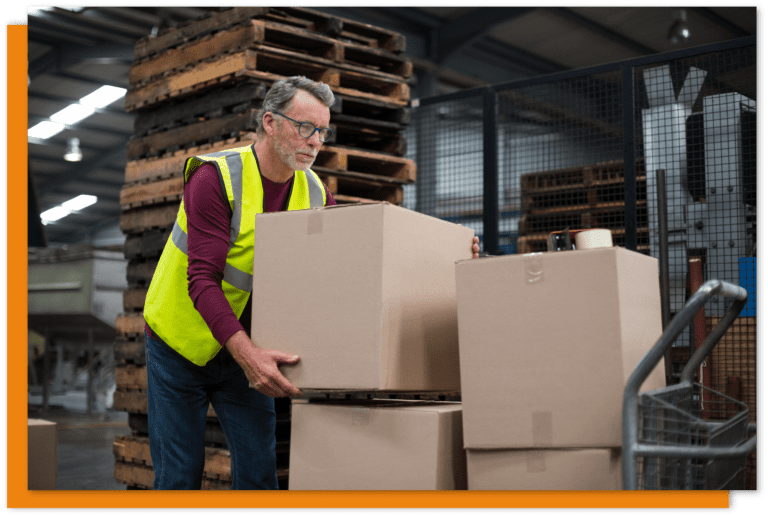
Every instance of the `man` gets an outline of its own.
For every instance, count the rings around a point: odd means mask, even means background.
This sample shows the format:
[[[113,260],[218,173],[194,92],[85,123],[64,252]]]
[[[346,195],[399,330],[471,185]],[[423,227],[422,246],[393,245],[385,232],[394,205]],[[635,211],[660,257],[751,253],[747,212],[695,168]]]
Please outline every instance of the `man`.
[[[267,94],[260,112],[256,142],[250,146],[193,158],[186,161],[184,195],[172,235],[166,245],[149,288],[145,304],[149,431],[155,489],[200,489],[204,469],[205,426],[208,404],[212,404],[224,431],[232,460],[232,489],[277,489],[274,397],[298,396],[302,393],[279,372],[279,364],[297,364],[298,355],[261,348],[250,340],[250,298],[254,244],[253,225],[257,213],[310,208],[335,204],[333,197],[310,168],[321,146],[334,133],[328,126],[334,97],[329,87],[300,76],[276,82]],[[479,251],[476,237],[472,245],[475,257]]]

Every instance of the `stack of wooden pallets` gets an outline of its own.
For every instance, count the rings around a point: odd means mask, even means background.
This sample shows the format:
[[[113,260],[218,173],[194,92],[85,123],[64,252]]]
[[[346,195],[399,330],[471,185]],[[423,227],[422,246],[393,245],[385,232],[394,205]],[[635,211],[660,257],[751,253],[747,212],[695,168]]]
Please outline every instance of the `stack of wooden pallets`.
[[[552,232],[568,229],[605,228],[611,230],[614,245],[624,246],[625,236],[624,166],[622,161],[600,163],[587,166],[525,174],[521,178],[522,215],[519,223],[518,254],[547,251],[547,236]],[[636,176],[638,197],[636,201],[637,221],[637,251],[649,252],[649,243],[645,172],[643,162],[639,160],[636,167]]]
[[[133,137],[128,144],[125,183],[121,191],[121,230],[126,234],[125,249],[129,289],[124,292],[124,313],[117,318],[115,409],[128,412],[133,434],[115,440],[116,479],[132,488],[151,488],[153,478],[147,438],[146,372],[142,312],[147,288],[176,216],[183,191],[182,166],[190,156],[251,144],[257,127],[256,115],[271,84],[282,78],[298,74],[330,85],[337,100],[331,110],[331,125],[336,135],[322,147],[313,167],[339,203],[381,201],[402,204],[404,185],[416,181],[415,161],[404,158],[407,148],[403,134],[409,120],[411,62],[403,56],[405,37],[391,31],[302,8],[237,7],[214,11],[206,18],[141,39],[135,47],[135,61],[130,70],[131,89],[126,96],[126,110],[137,114]],[[207,456],[204,487],[213,489],[230,487],[228,451],[222,430],[211,408],[207,436],[210,447]],[[278,474],[281,488],[287,487],[290,422],[290,401],[277,399]]]

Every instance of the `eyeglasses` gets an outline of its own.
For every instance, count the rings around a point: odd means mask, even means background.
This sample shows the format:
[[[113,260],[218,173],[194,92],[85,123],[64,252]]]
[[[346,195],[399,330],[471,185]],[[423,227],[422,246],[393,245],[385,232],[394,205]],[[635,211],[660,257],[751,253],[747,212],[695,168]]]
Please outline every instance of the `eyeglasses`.
[[[301,136],[305,138],[311,138],[315,132],[318,132],[320,141],[324,143],[331,139],[334,133],[332,129],[328,127],[324,128],[316,128],[313,124],[306,122],[300,122],[284,115],[278,112],[271,112],[274,114],[279,115],[297,124],[298,124],[298,131]]]

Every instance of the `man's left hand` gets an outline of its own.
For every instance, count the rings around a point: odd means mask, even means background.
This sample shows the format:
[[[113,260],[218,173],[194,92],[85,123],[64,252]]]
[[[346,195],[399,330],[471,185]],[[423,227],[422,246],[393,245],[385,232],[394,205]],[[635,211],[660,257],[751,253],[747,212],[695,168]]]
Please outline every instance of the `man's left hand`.
[[[476,235],[473,239],[471,249],[472,247],[473,258],[478,258],[480,250],[479,245],[479,239]]]

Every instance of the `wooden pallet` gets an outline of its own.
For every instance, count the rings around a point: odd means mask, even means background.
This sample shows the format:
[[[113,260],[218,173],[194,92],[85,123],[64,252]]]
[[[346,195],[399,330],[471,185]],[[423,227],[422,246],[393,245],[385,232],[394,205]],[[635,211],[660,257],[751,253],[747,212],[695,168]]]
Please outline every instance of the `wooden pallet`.
[[[302,389],[302,396],[298,398],[313,400],[361,400],[384,399],[392,399],[408,401],[414,400],[437,401],[461,401],[461,394],[457,391],[436,391],[432,392],[416,391],[369,390],[364,391],[360,391],[336,389]]]
[[[358,149],[329,146],[323,146],[318,153],[313,169],[326,169],[342,175],[354,176],[357,174],[360,179],[364,179],[369,176],[378,176],[392,178],[405,183],[416,182],[416,163],[412,160]],[[341,174],[343,173],[356,173],[354,174]]]
[[[134,137],[142,137],[161,131],[165,131],[200,121],[220,117],[226,114],[242,112],[249,107],[260,108],[268,88],[267,84],[254,81],[244,81],[233,87],[220,88],[203,95],[187,99],[183,102],[171,103],[158,109],[138,113],[134,122]]]
[[[180,150],[221,141],[230,138],[238,138],[247,133],[255,132],[258,126],[258,109],[248,109],[240,113],[233,113],[173,128],[165,131],[157,132],[141,137],[132,137],[127,144],[126,154],[129,161],[171,153]]]
[[[209,407],[208,416],[205,423],[205,443],[210,446],[223,448],[227,448],[226,436],[217,418]],[[146,411],[142,412],[137,411],[129,413],[128,422],[135,436],[148,436],[149,432],[148,416]]]
[[[416,166],[414,160],[358,149],[324,145],[319,151],[314,167],[328,170],[325,172],[354,176],[362,173],[361,178],[372,176],[382,176],[410,183],[416,181]],[[121,204],[129,206],[138,199],[145,199],[145,195],[140,192],[141,184],[166,179],[181,178],[186,160],[193,156],[249,145],[253,141],[246,138],[218,142],[214,145],[199,147],[191,147],[183,151],[171,153],[166,156],[129,161],[126,166],[125,183],[123,188],[126,192],[124,199],[121,191]],[[176,200],[178,195],[178,187],[170,187],[171,196]],[[175,185],[172,181],[166,185]]]
[[[332,38],[301,28],[276,22],[253,19],[246,23],[221,31],[167,50],[151,58],[133,63],[129,73],[130,85],[140,86],[169,73],[180,70],[233,50],[271,50],[313,61],[318,63],[355,69],[363,69],[372,74],[395,75],[406,79],[411,76],[413,69],[411,61],[403,56],[377,48]]]
[[[399,205],[402,201],[402,184],[415,181],[416,167],[413,160],[385,155],[354,149],[326,146],[320,150],[313,169],[325,180],[333,177],[333,182],[325,182],[332,194],[338,193],[375,200],[384,200]],[[164,159],[158,168],[154,166],[157,162],[144,161],[145,166],[139,174],[149,180],[123,184],[120,195],[120,202],[125,212],[133,209],[159,204],[166,206],[179,202],[183,196],[183,180],[181,176],[181,168],[186,158],[181,156],[170,159]],[[174,172],[168,172],[171,159],[179,168]],[[159,173],[163,176],[150,177],[154,173]],[[155,224],[153,228],[160,229],[160,225]]]
[[[151,110],[138,112],[134,124],[134,138],[141,138],[160,132],[172,130],[228,115],[242,113],[249,109],[260,109],[269,84],[251,79],[244,78],[234,86],[220,88]],[[334,103],[331,107],[331,124],[339,131],[352,127],[359,127],[382,133],[394,133],[403,130],[410,122],[410,108],[393,103],[340,95],[336,95]],[[215,143],[213,136],[209,135],[208,140]]]
[[[127,160],[132,161],[169,154],[181,150],[221,141],[231,138],[245,139],[247,134],[255,134],[259,124],[258,109],[251,108],[239,113],[235,113],[176,127],[167,131],[155,132],[146,136],[131,138],[127,145]],[[398,126],[392,123],[369,123],[364,119],[355,120],[350,117],[342,117],[340,121],[329,125],[335,132],[332,138],[326,145],[340,145],[402,157],[407,151],[407,143]]]
[[[547,251],[547,238],[550,232],[527,235],[522,235],[517,238],[517,253],[538,253]],[[650,252],[650,247],[648,227],[637,228],[637,251],[646,254]],[[624,247],[626,229],[615,229],[611,231],[614,246]]]
[[[355,21],[347,18],[330,15],[304,8],[296,7],[281,7],[272,9],[264,18],[287,24],[292,24],[328,34],[330,36],[344,41],[353,42],[373,48],[380,48],[391,52],[398,53],[405,51],[406,41],[402,34],[379,27]]]
[[[159,179],[181,176],[187,159],[193,156],[211,153],[245,146],[253,143],[256,134],[251,133],[234,138],[194,146],[190,145],[185,149],[166,153],[165,155],[143,159],[128,161],[126,165],[125,180],[126,185],[142,181],[152,181]]]
[[[147,466],[151,468],[153,467],[150,451],[149,441],[148,437],[130,436],[123,436],[114,438],[113,445],[113,454],[118,462]],[[210,447],[205,447],[204,477],[213,480],[231,482],[231,459],[230,452],[226,449]]]
[[[140,233],[127,235],[123,247],[124,255],[127,260],[134,260],[159,258],[172,232],[172,225],[166,227],[153,229]]]
[[[363,69],[358,70],[332,66],[270,49],[249,50],[218,56],[215,60],[201,63],[133,89],[126,94],[125,109],[130,112],[157,107],[174,99],[189,97],[228,84],[234,85],[238,77],[248,77],[270,83],[294,75],[303,75],[311,79],[325,83],[335,92],[346,95],[388,101],[404,106],[408,104],[411,92],[406,82],[397,76],[382,74],[374,75]]]
[[[625,208],[624,167],[622,161],[612,161],[583,166],[526,174],[520,178],[521,216],[519,223],[518,253],[547,252],[546,238],[552,232],[566,229],[603,228],[611,230],[615,246],[623,246],[625,239]],[[648,219],[644,162],[641,158],[636,164],[637,198],[637,250],[643,252],[649,251]]]
[[[399,53],[405,51],[405,39],[401,34],[344,18],[324,14],[304,8],[288,7],[275,8],[263,7],[237,7],[214,13],[202,20],[190,22],[179,27],[166,29],[156,36],[148,36],[139,40],[135,47],[135,60],[141,61],[172,48],[178,47],[191,41],[240,25],[247,25],[252,19],[261,19],[311,31],[344,41],[386,50],[395,53]]]
[[[128,235],[159,229],[166,228],[173,225],[176,219],[179,209],[179,202],[169,202],[171,203],[157,204],[151,206],[125,210],[121,213],[119,222],[122,232]]]
[[[145,341],[142,335],[130,338],[123,336],[118,336],[115,341],[114,348],[114,356],[116,364],[123,365],[146,365]]]
[[[129,413],[138,413],[147,414],[147,396],[146,391],[123,389],[119,388],[114,392],[113,399],[113,409],[117,411],[123,411]]]
[[[623,161],[608,161],[581,167],[575,167],[525,174],[521,176],[520,186],[523,193],[536,192],[558,191],[562,189],[622,184],[624,180],[624,172]],[[645,168],[643,159],[637,159],[636,174],[638,179],[645,179]]]
[[[126,276],[129,288],[148,287],[150,283],[158,262],[158,259],[148,259],[146,260],[134,260],[128,261]]]
[[[526,235],[542,232],[548,232],[570,228],[574,229],[593,228],[618,229],[625,228],[625,209],[624,202],[607,202],[588,205],[577,205],[525,211],[519,222],[519,232]],[[638,207],[637,224],[644,227],[648,224],[647,215],[647,206],[646,201],[638,201],[636,206]]]

